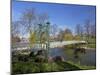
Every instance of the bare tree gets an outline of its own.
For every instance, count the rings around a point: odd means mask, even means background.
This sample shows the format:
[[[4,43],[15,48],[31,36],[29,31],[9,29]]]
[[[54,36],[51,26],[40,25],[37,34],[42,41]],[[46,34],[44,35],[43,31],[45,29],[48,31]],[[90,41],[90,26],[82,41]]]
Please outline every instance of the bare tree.
[[[64,30],[63,31],[63,37],[64,35],[63,40],[67,41],[68,40],[72,40],[73,39],[73,35],[71,29],[67,28]]]
[[[59,42],[60,40],[62,43],[64,36],[64,32],[61,28],[58,35]]]
[[[26,33],[28,32],[30,32],[28,33],[33,32],[39,28],[39,24],[40,24],[44,25],[48,19],[48,15],[46,13],[38,14],[38,12],[33,8],[29,8],[31,9],[25,9],[25,10],[22,14],[21,19],[20,17],[21,21],[22,26],[23,25],[25,31],[26,29]]]
[[[91,27],[91,33],[90,33],[92,38],[95,38],[96,36],[96,27],[95,24],[91,25],[90,29]]]
[[[11,27],[11,34],[14,36],[18,36],[20,33],[19,27],[20,29],[19,22],[17,20],[16,22],[12,22]]]
[[[44,13],[40,14],[42,13],[38,14],[38,12],[33,8],[29,8],[31,9],[25,9],[25,10],[22,14],[20,20],[22,21],[20,23],[22,24],[23,32],[22,30],[23,34],[32,34],[34,31],[34,38],[35,36],[37,41],[38,39],[38,42],[40,38],[39,37],[40,34],[41,36],[40,31],[42,32],[46,23],[48,19],[48,15],[45,13]],[[40,25],[41,25],[41,26],[40,27]]]
[[[65,34],[72,34],[72,31],[68,28],[67,27],[64,31]]]
[[[76,35],[80,37],[80,41],[82,39],[83,40],[84,33],[83,26],[79,24],[77,24],[76,27]]]
[[[32,9],[26,9],[22,14],[21,18],[19,19],[21,19],[21,23],[24,28],[26,31],[26,32],[30,32],[31,33],[34,29],[36,21],[36,16],[37,18],[36,12],[34,8],[30,8]]]
[[[76,35],[80,35],[80,32],[81,28],[80,24],[77,24],[76,27]]]
[[[47,13],[41,13],[43,14],[39,14],[37,17],[37,20],[39,24],[46,24],[44,23],[48,22],[49,17]]]
[[[90,36],[91,31],[90,26],[91,28],[91,24],[90,20],[86,20],[84,27],[85,29],[86,40],[88,41]]]
[[[20,42],[20,25],[19,21],[15,21],[17,22],[12,22],[11,27],[11,37],[12,43]]]
[[[52,25],[50,29],[51,35],[53,40],[56,40],[58,31],[58,27],[55,23],[54,25]]]

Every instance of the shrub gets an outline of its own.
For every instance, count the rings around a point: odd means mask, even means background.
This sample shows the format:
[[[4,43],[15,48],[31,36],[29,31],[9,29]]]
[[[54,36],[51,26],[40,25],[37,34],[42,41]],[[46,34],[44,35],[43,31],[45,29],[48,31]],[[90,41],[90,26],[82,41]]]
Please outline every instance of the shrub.
[[[19,61],[24,61],[24,62],[28,61],[28,56],[26,55],[19,55],[18,58]]]
[[[31,53],[30,51],[29,57],[34,57],[35,56],[33,50]]]
[[[45,62],[45,60],[46,60],[44,56],[40,55],[38,55],[37,57],[36,55],[35,62]]]

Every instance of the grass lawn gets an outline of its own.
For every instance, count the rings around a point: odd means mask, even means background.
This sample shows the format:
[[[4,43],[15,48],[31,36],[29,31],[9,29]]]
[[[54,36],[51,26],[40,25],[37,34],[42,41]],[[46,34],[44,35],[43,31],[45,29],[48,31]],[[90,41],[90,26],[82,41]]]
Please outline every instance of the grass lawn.
[[[12,64],[12,73],[15,74],[20,74],[31,73],[35,73],[48,72],[52,72],[65,71],[79,70],[83,70],[77,66],[76,65],[65,62],[60,62],[46,63],[42,63],[28,62],[16,62]]]
[[[78,64],[74,64],[74,63],[67,61],[69,62],[60,62],[46,63],[42,63],[28,62],[16,62],[12,64],[12,74],[23,74],[27,73],[25,74],[30,73],[37,73],[50,72],[54,72],[65,71],[69,71],[82,70],[95,69],[95,67],[93,66],[82,66]]]

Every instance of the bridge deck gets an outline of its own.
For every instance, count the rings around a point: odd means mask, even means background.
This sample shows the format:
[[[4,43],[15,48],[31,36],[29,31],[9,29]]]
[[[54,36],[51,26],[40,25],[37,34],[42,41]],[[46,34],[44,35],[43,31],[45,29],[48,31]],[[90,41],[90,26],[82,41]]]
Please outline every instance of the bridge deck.
[[[50,42],[50,48],[61,47],[65,45],[75,44],[84,43],[88,43],[85,41],[65,41],[59,42],[61,41],[58,41],[54,42]],[[12,46],[12,50],[21,50],[30,49],[29,43],[17,43]],[[34,44],[34,47],[32,48],[39,49],[40,48],[40,44]],[[42,44],[42,47],[45,49],[46,48],[46,44]]]

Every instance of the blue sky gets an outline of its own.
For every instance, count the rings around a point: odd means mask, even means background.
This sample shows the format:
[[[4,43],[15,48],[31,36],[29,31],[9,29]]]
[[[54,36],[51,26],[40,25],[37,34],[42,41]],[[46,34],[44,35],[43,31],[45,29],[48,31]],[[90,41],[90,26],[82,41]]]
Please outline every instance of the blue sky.
[[[95,23],[96,15],[96,7],[94,6],[78,5],[67,4],[63,4],[47,3],[41,3],[31,2],[27,2],[13,1],[12,4],[12,20],[15,21],[19,20],[20,17],[23,11],[28,8],[35,8],[37,12],[42,13],[48,13],[49,17],[49,22],[50,20],[51,24],[55,24],[58,25],[59,28],[64,28],[62,29],[67,28],[68,28],[72,30],[73,31],[74,31],[76,24],[81,24],[83,25],[86,20],[89,19],[94,23]]]

